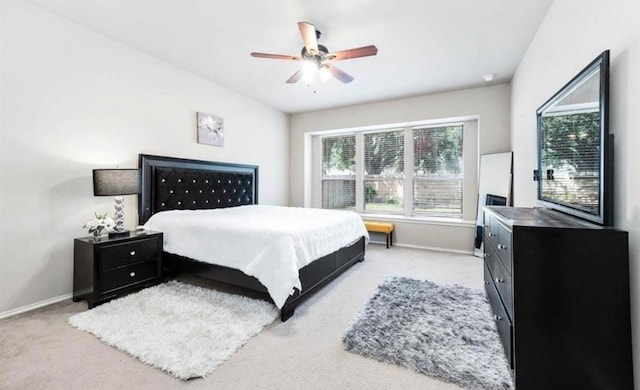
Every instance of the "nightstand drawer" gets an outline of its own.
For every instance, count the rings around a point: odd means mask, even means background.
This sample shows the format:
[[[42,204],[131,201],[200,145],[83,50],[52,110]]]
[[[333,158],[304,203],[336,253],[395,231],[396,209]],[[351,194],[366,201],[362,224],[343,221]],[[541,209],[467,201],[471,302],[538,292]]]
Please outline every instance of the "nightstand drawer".
[[[103,295],[113,290],[118,289],[141,282],[148,279],[159,278],[158,262],[154,261],[147,261],[113,269],[108,271],[102,272],[99,278],[99,290]]]
[[[158,256],[158,237],[152,237],[145,239],[139,240],[127,243],[127,245],[123,245],[119,243],[104,246],[99,252],[98,257],[98,265],[99,271],[105,271],[126,265],[151,260]]]

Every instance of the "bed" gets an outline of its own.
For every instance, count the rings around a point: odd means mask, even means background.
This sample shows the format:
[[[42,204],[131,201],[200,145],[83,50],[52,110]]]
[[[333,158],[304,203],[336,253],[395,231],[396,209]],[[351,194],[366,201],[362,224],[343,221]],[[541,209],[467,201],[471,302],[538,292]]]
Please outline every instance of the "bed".
[[[214,214],[216,219],[227,214],[239,222],[226,225],[261,226],[247,210],[254,208],[281,214],[291,208],[274,209],[270,206],[258,206],[258,167],[253,165],[233,164],[140,154],[139,159],[141,178],[141,192],[139,196],[139,224],[157,226],[155,222],[175,213],[179,222],[191,216],[200,218],[204,215]],[[296,307],[307,297],[327,284],[354,264],[364,260],[366,242],[369,237],[365,231],[348,242],[336,242],[332,252],[320,256],[297,261],[299,282],[285,297],[272,294],[276,289],[271,281],[265,282],[269,289],[254,275],[262,276],[243,263],[244,258],[239,258],[237,266],[227,261],[216,261],[215,255],[205,260],[199,259],[197,253],[189,251],[189,245],[177,251],[170,245],[171,252],[167,250],[167,243],[184,241],[185,233],[180,237],[180,223],[170,224],[165,223],[165,243],[163,258],[163,274],[168,277],[186,273],[256,291],[269,297],[281,310],[281,320],[285,321],[293,315]],[[241,237],[222,241],[228,251],[231,242],[238,246],[238,257],[245,253],[248,242],[255,242],[256,232],[247,231],[245,240]],[[299,221],[291,224],[299,228],[304,225]],[[278,236],[272,236],[266,242],[279,240]],[[311,250],[305,251],[310,256],[314,253],[325,253]],[[215,234],[223,240],[226,234]],[[246,273],[237,267],[250,270]],[[277,224],[282,224],[279,217]]]

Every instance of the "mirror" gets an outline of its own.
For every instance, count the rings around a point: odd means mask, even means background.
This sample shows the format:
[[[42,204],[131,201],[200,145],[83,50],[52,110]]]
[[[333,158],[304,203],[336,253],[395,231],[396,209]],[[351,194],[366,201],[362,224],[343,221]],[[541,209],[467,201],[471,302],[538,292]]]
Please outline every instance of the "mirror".
[[[542,106],[537,111],[539,167],[533,178],[538,180],[538,202],[542,205],[597,223],[607,225],[611,224],[611,208],[609,204],[611,198],[609,137],[608,130],[608,67],[609,51],[604,51],[581,72]]]
[[[486,154],[480,156],[480,162],[476,230],[474,241],[474,255],[480,257],[484,257],[483,244],[483,234],[484,220],[483,207],[486,205],[511,205],[512,181],[512,170],[513,152],[504,152],[506,153]]]

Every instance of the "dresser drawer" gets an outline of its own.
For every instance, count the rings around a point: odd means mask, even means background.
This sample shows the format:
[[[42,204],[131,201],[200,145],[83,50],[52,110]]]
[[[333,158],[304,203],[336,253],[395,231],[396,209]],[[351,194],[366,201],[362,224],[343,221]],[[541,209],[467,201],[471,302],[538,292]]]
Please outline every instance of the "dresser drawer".
[[[484,273],[485,287],[490,304],[492,309],[494,321],[506,355],[510,368],[514,369],[513,354],[513,328],[512,323],[507,315],[504,307],[495,286],[492,277],[485,262]]]
[[[499,258],[492,247],[490,246],[486,246],[484,250],[484,258],[485,264],[488,268],[492,275],[496,272],[496,268],[500,267],[501,266],[501,262]]]
[[[493,248],[505,267],[507,272],[511,273],[512,266],[511,265],[511,232],[502,224],[490,215],[485,215],[485,243]]]
[[[494,248],[496,248],[498,244],[498,229],[499,223],[495,219],[488,215],[485,215],[485,227],[484,231],[485,233],[484,238],[485,244],[491,245]]]
[[[512,235],[510,231],[504,226],[496,221],[498,236],[497,243],[494,247],[496,253],[499,257],[508,273],[511,274],[512,270],[512,250],[511,239]]]
[[[101,273],[99,277],[99,290],[101,294],[105,294],[117,289],[123,288],[143,281],[155,278],[159,278],[158,262],[154,261],[145,261],[126,266],[113,269]]]
[[[490,272],[490,277],[492,277],[493,282],[508,313],[509,318],[513,318],[513,302],[511,284],[512,280],[511,275],[506,270],[499,258],[491,247],[487,247],[485,250],[485,265]]]
[[[158,237],[150,238],[129,242],[125,246],[121,243],[104,246],[98,251],[98,267],[99,271],[106,271],[121,266],[155,259],[159,254]]]

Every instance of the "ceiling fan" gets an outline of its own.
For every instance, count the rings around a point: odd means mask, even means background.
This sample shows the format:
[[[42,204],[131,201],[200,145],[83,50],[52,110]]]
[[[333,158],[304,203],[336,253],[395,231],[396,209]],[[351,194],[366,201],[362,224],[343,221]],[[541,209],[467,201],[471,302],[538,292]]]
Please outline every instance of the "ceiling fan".
[[[304,65],[285,82],[290,83],[295,83],[303,77],[309,84],[318,76],[324,81],[332,76],[344,83],[352,82],[354,78],[332,64],[334,61],[338,61],[368,56],[376,55],[378,50],[374,45],[333,52],[329,52],[326,46],[318,44],[318,40],[321,34],[314,25],[307,22],[299,22],[298,27],[304,43],[300,56],[274,54],[253,52],[249,55],[258,58],[278,59],[283,60],[304,61]]]

